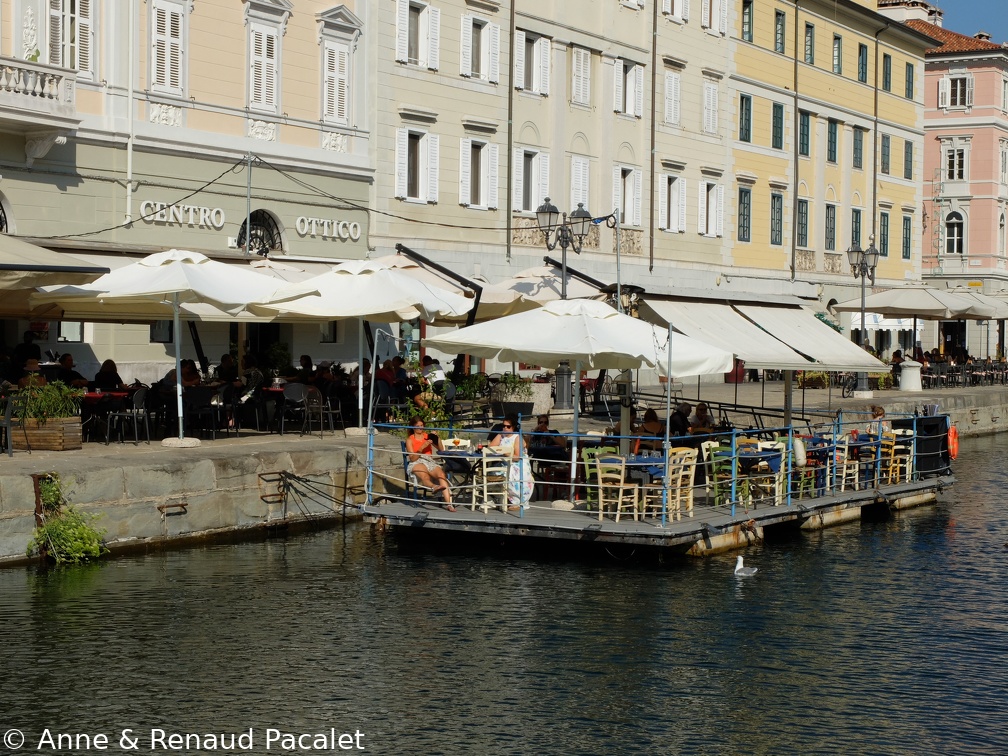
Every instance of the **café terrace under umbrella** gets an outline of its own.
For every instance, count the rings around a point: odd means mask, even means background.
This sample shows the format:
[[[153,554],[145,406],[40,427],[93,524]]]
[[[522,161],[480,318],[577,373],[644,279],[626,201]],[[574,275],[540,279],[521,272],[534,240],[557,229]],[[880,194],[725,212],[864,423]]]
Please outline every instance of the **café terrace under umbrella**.
[[[993,308],[974,299],[955,293],[923,284],[915,283],[883,290],[867,295],[864,302],[864,311],[895,317],[911,317],[928,320],[946,320],[970,318],[986,319],[993,315]],[[860,297],[833,305],[830,309],[834,312],[860,312],[863,306]]]

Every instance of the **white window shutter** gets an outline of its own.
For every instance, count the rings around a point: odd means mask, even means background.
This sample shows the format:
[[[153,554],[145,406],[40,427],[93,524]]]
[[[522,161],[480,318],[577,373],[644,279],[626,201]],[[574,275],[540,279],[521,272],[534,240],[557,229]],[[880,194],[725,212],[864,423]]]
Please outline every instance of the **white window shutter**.
[[[708,28],[710,19],[710,5],[712,0],[702,0],[701,21],[701,28]]]
[[[679,219],[677,229],[680,233],[684,233],[686,225],[686,181],[682,178],[677,179],[679,200]]]
[[[635,116],[642,119],[643,111],[644,83],[644,67],[641,65],[635,65],[635,87],[636,91],[635,102]]]
[[[49,64],[54,66],[63,67],[63,36],[62,32],[63,22],[62,0],[50,0],[49,5],[49,31],[48,48],[49,52],[48,59]]]
[[[396,0],[396,38],[395,61],[404,63],[408,61],[408,38],[409,16],[409,0]]]
[[[662,9],[662,13],[665,15],[672,15],[672,0],[663,0]]]
[[[676,73],[667,71],[665,75],[664,115],[665,123],[670,124],[675,123],[674,102],[674,92]]]
[[[336,122],[346,126],[349,122],[350,95],[349,90],[350,86],[349,75],[350,56],[349,47],[339,44],[336,48],[336,103],[335,118]]]
[[[73,62],[73,66],[81,73],[92,73],[93,29],[93,0],[78,0],[77,27],[77,60]]]
[[[488,78],[491,83],[498,83],[500,78],[500,26],[497,24],[489,24],[490,45],[489,64],[489,71]]]
[[[548,153],[540,152],[538,156],[539,170],[539,180],[538,193],[535,199],[535,209],[541,205],[547,196],[550,196],[550,157]]]
[[[572,210],[576,208],[579,196],[580,178],[580,164],[578,156],[571,156],[570,183],[570,200],[569,205]]]
[[[683,21],[688,21],[690,13],[690,0],[681,0],[682,6],[681,17]]]
[[[613,61],[613,86],[614,90],[613,99],[613,110],[618,113],[623,111],[623,61],[618,58]]]
[[[698,200],[698,233],[703,235],[707,233],[707,191],[706,182],[702,181],[699,183]]]
[[[486,204],[489,209],[497,209],[499,205],[498,179],[499,171],[498,160],[499,162],[499,146],[495,144],[490,144],[486,146],[487,154],[487,197]]]
[[[938,83],[938,107],[943,108],[948,108],[950,99],[950,80],[947,78],[941,78]]]
[[[716,225],[716,234],[719,238],[723,236],[724,195],[724,185],[718,185],[717,190],[717,202]]]
[[[728,30],[727,13],[728,7],[727,9],[728,4],[727,0],[720,0],[720,32],[722,35],[726,35]]]
[[[337,84],[337,52],[335,46],[329,42],[325,42],[323,50],[323,118],[327,121],[334,121],[336,114]]]
[[[428,144],[428,176],[427,199],[428,203],[437,203],[439,199],[439,135],[435,134],[429,134],[425,137]]]
[[[514,148],[512,155],[512,206],[514,210],[527,210],[523,207],[524,185],[524,150],[520,148]]]
[[[967,77],[966,104],[967,107],[972,107],[974,99],[974,78],[971,76]]]
[[[640,169],[635,169],[633,173],[634,186],[633,221],[634,226],[641,226],[642,216],[642,184],[643,174]]]
[[[441,12],[439,8],[428,6],[426,12],[429,16],[428,23],[428,41],[429,45],[428,56],[428,70],[439,70],[440,39],[440,16]]]
[[[550,87],[550,64],[551,42],[549,39],[544,37],[537,40],[537,46],[540,58],[540,82],[539,93],[543,96],[548,96]]]
[[[520,90],[524,89],[525,73],[525,33],[519,30],[515,32],[514,84],[515,88]]]
[[[470,203],[471,169],[471,139],[463,138],[460,141],[459,166],[459,204],[467,207]]]
[[[408,130],[404,128],[399,128],[396,132],[395,177],[395,196],[398,198],[405,198],[407,194],[407,177],[408,170],[407,166],[408,148]]]
[[[622,185],[622,168],[618,165],[613,167],[612,182],[612,207],[618,212],[623,208]]]
[[[587,49],[582,49],[582,97],[581,102],[585,104],[590,104],[591,100],[591,52]]]
[[[669,175],[664,173],[659,175],[659,230],[668,230],[669,226],[668,200],[669,180]]]
[[[584,102],[582,94],[582,82],[584,73],[583,68],[583,57],[581,48],[574,48],[572,51],[572,79],[571,90],[573,102],[582,103]]]
[[[472,41],[473,27],[472,16],[463,13],[461,20],[460,70],[460,75],[464,77],[470,77],[472,69]]]

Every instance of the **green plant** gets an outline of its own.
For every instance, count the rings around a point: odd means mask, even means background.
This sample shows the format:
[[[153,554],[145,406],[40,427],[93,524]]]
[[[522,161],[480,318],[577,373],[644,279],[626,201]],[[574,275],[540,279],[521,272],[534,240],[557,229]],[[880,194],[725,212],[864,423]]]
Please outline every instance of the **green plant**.
[[[50,419],[77,416],[80,412],[80,403],[85,393],[83,389],[70,387],[59,380],[44,384],[29,382],[21,392],[24,402],[19,406],[18,420],[34,419],[42,426]]]
[[[108,551],[103,541],[106,531],[93,526],[97,516],[81,513],[71,506],[63,507],[67,503],[62,483],[56,472],[38,477],[39,497],[42,505],[41,524],[37,527],[26,549],[26,555],[44,554],[58,564],[80,562],[98,558]]]
[[[513,373],[504,373],[492,389],[492,394],[493,398],[499,401],[527,401],[532,399],[533,395],[533,391],[531,383],[525,380],[518,375]]]
[[[283,370],[292,365],[292,359],[290,349],[286,343],[277,341],[270,344],[263,351],[261,357],[261,363],[260,367],[266,372],[273,370]]]
[[[409,434],[409,427],[413,417],[420,417],[424,422],[425,426],[432,429],[447,428],[451,421],[444,398],[436,394],[427,401],[427,407],[421,407],[413,403],[400,407],[393,408],[390,413],[389,423],[406,427],[395,429],[394,434],[405,436]]]
[[[456,397],[460,399],[472,400],[476,400],[484,397],[487,387],[487,378],[485,374],[479,373],[462,376],[460,379],[454,381],[456,388]]]

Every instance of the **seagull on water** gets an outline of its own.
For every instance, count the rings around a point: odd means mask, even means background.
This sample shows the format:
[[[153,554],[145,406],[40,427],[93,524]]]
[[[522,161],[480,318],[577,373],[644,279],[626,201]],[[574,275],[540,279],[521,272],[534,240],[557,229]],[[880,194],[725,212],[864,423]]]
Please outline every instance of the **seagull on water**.
[[[754,575],[758,570],[758,568],[752,567],[745,567],[743,564],[743,556],[739,555],[737,558],[736,566],[734,572],[735,576],[746,577]]]

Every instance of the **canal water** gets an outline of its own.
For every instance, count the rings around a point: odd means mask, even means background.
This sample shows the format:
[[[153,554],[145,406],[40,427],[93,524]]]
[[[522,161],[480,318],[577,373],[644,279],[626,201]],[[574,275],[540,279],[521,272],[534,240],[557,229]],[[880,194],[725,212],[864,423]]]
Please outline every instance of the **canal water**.
[[[253,753],[333,752],[332,733],[375,754],[676,754],[1004,754],[1008,749],[1008,513],[1004,497],[1008,436],[963,441],[955,487],[935,506],[904,513],[887,522],[855,524],[749,549],[745,562],[760,569],[751,579],[733,577],[734,554],[664,566],[405,551],[363,525],[284,540],[210,547],[116,560],[97,566],[57,571],[1,570],[2,626],[1,753],[96,753],[83,741],[63,750],[47,745],[59,735],[109,736],[109,751],[124,753],[123,729],[143,753],[201,753],[208,748],[172,748],[171,734],[246,734]]]

